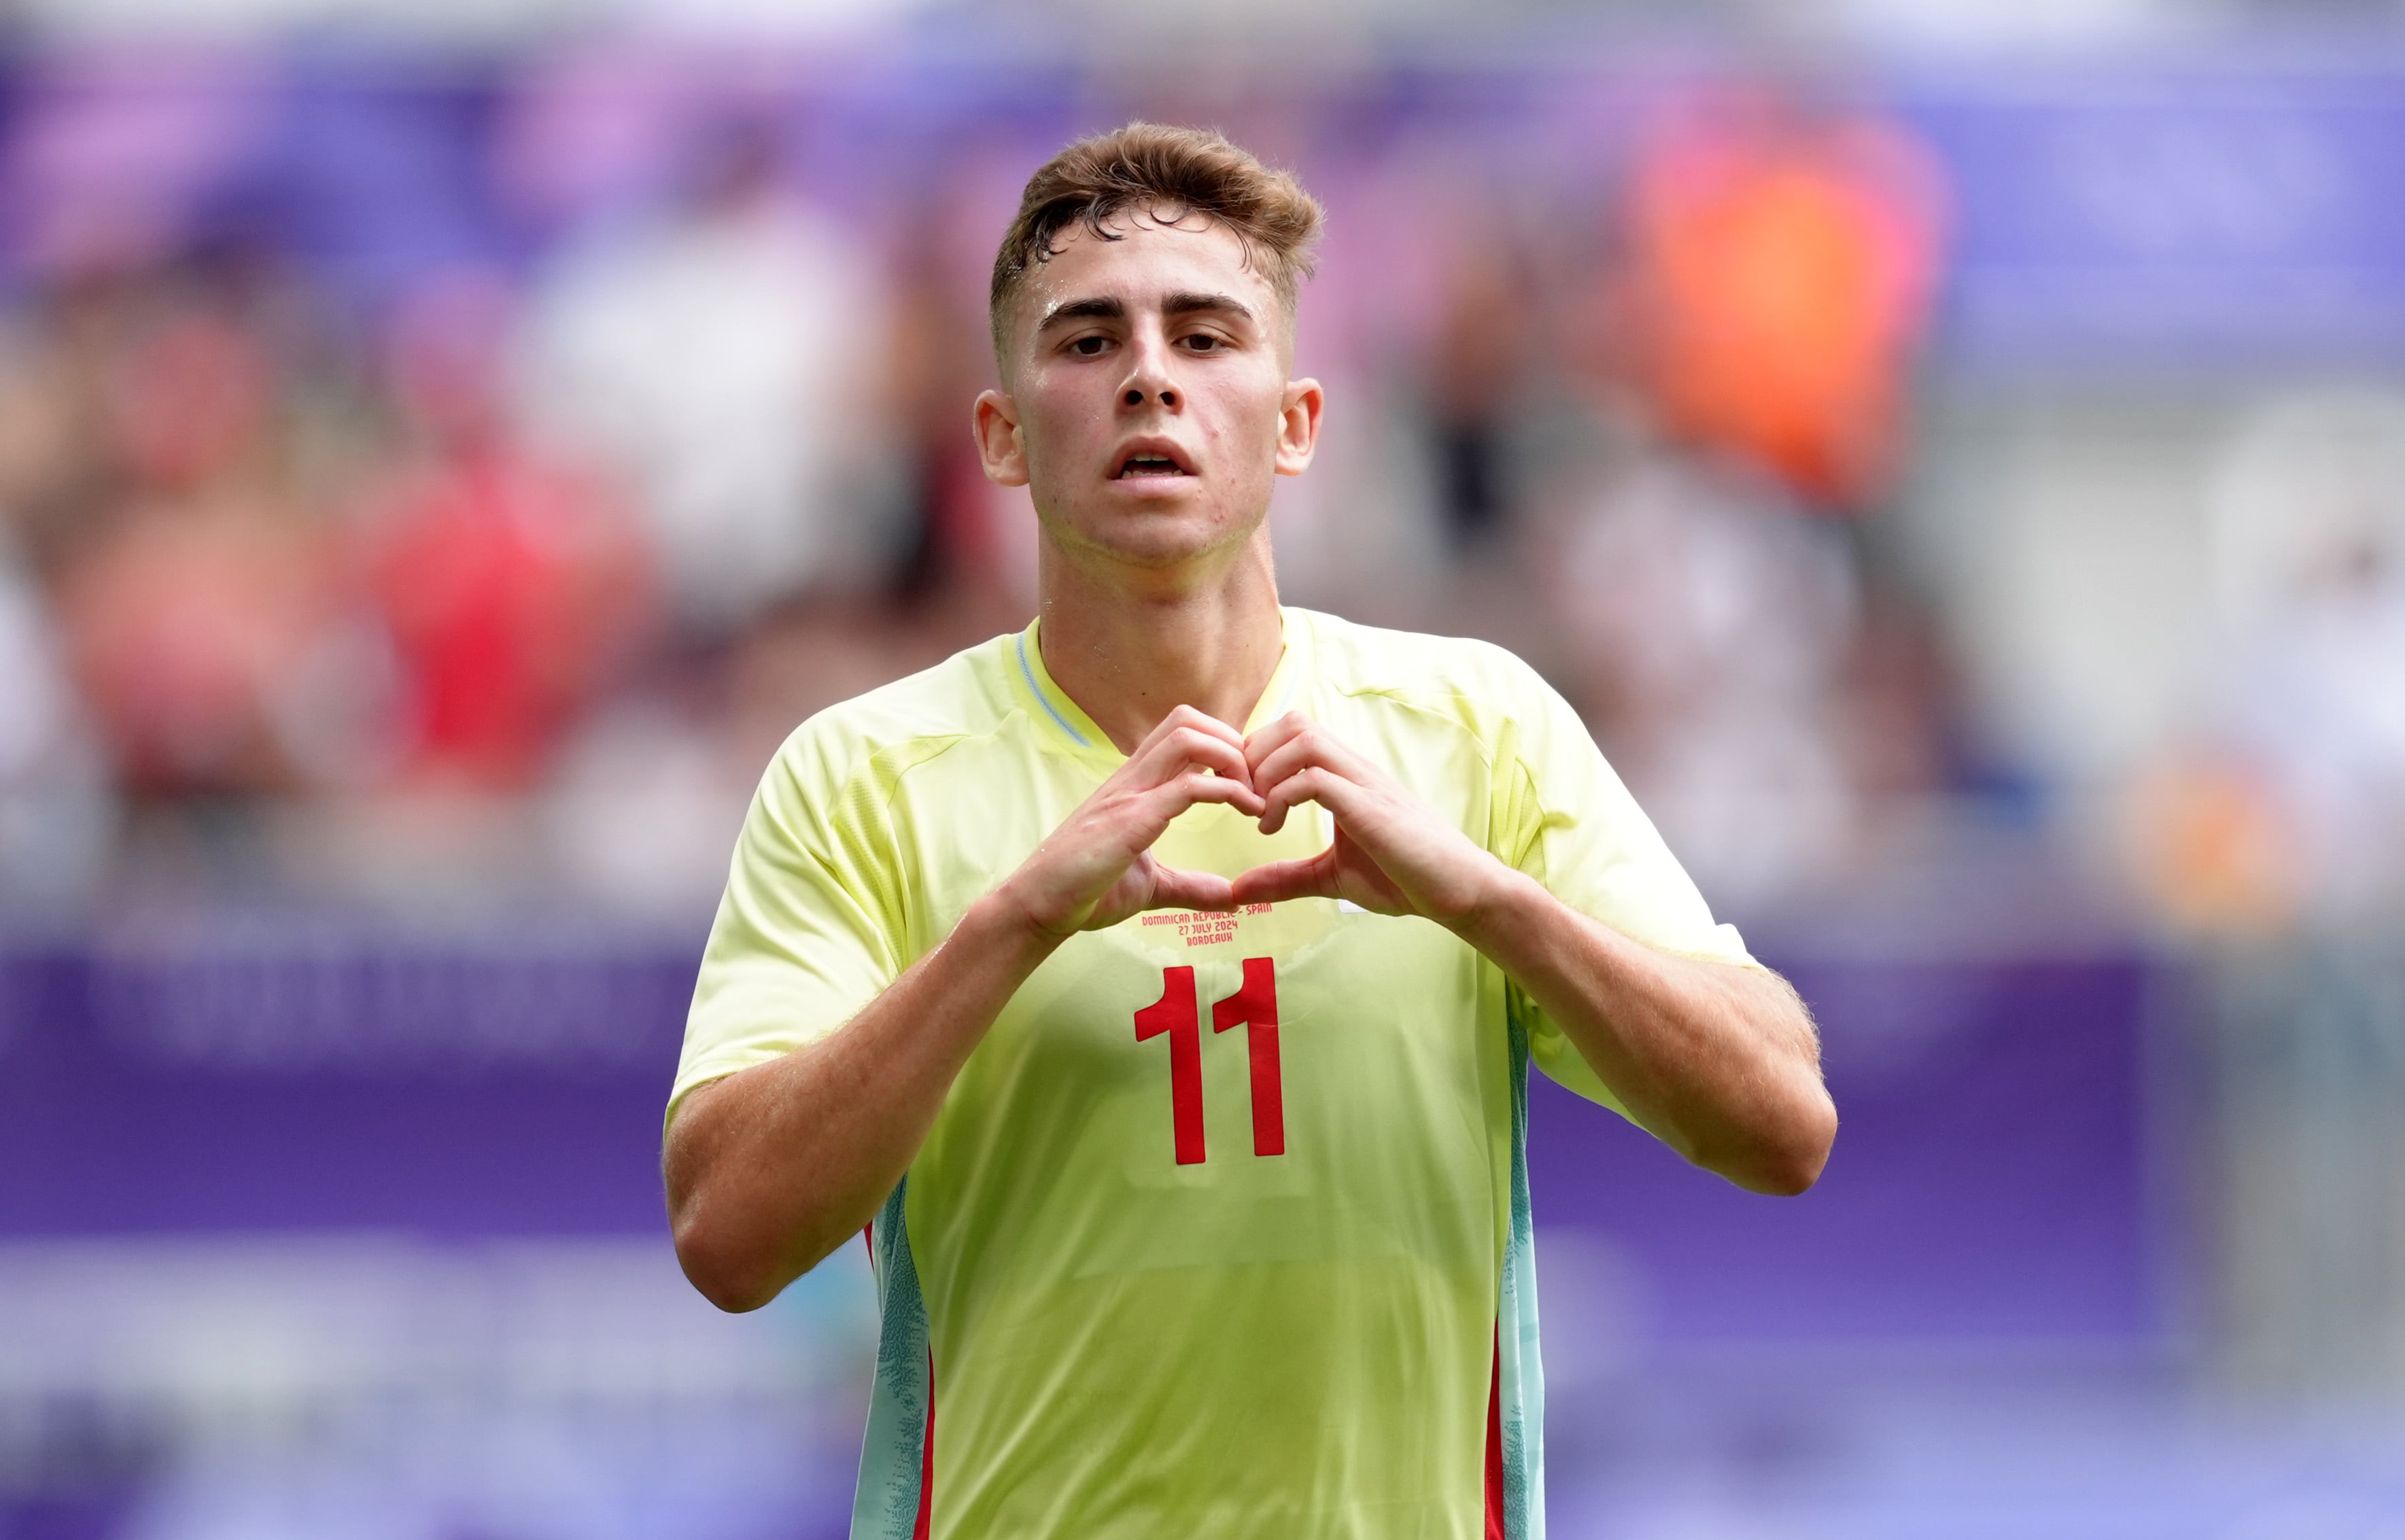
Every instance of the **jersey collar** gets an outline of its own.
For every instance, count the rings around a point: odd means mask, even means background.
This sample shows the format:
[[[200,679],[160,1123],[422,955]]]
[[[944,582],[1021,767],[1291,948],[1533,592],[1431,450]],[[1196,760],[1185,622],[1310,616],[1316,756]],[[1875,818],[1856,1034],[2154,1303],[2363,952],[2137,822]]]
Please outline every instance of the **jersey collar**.
[[[1009,640],[1007,663],[1019,687],[1032,699],[1046,734],[1076,752],[1116,763],[1124,758],[1098,725],[1057,685],[1046,669],[1039,646],[1040,617]],[[1289,608],[1281,608],[1283,644],[1280,659],[1243,730],[1247,735],[1299,705],[1309,674],[1312,649],[1310,627],[1303,615]]]
[[[1247,735],[1301,704],[1304,685],[1310,678],[1312,656],[1312,631],[1305,615],[1292,608],[1281,607],[1283,644],[1280,659],[1241,731]]]
[[[1010,641],[1010,663],[1020,686],[1031,696],[1049,735],[1085,754],[1114,760],[1121,758],[1104,733],[1055,684],[1044,664],[1038,641],[1040,616]]]

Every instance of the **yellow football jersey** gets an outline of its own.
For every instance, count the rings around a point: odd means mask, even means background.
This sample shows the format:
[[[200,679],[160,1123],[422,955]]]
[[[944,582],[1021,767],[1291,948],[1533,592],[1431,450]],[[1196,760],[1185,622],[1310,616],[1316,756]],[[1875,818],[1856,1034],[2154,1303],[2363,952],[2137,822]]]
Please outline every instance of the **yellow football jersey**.
[[[1226,915],[1155,911],[1064,943],[1010,1000],[953,1085],[929,1138],[870,1229],[882,1331],[852,1531],[853,1536],[1394,1539],[1541,1534],[1541,1397],[1525,1145],[1527,1064],[1606,1105],[1617,1104],[1556,1027],[1480,954],[1431,922],[1307,899]],[[813,717],[781,749],[753,801],[699,974],[674,1097],[832,1034],[952,928],[1123,761],[1105,736],[1047,676],[1034,625]],[[1566,703],[1520,661],[1492,645],[1372,629],[1288,608],[1283,657],[1246,730],[1300,708],[1559,899],[1647,944],[1691,955],[1750,963],[1738,936],[1709,911]],[[1331,820],[1307,804],[1273,837],[1233,808],[1205,804],[1182,814],[1154,848],[1165,863],[1226,875],[1325,847]]]

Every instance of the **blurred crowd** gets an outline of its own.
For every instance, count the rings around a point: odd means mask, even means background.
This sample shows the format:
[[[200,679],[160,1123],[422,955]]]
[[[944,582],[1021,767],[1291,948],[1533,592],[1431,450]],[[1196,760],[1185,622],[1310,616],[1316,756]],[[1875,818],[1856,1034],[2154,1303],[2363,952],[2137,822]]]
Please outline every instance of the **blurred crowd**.
[[[26,240],[0,351],[0,764],[11,892],[81,899],[161,884],[310,894],[564,882],[611,901],[673,906],[713,885],[735,811],[778,739],[809,712],[1021,621],[1032,606],[1032,511],[977,473],[967,405],[988,379],[980,270],[1026,161],[935,145],[932,191],[840,209],[815,193],[794,117],[755,101],[691,110],[664,131],[649,180],[527,240],[513,258],[410,263],[366,299],[327,280],[286,197],[189,198],[178,218],[111,224],[69,186]],[[1288,595],[1384,623],[1485,633],[1521,648],[1572,696],[1682,849],[1735,903],[1779,893],[1848,858],[1865,801],[1947,783],[1947,680],[1933,630],[1862,535],[1896,483],[1910,373],[1943,250],[1944,201],[1935,168],[1904,132],[1866,112],[1727,90],[1633,133],[1584,184],[1494,175],[1457,151],[1280,142],[1335,211],[1325,273],[1307,296],[1301,365],[1332,386],[1328,456],[1276,511]],[[537,155],[579,92],[552,85],[493,154]]]
[[[778,740],[809,712],[1021,622],[1033,607],[1033,510],[980,477],[965,425],[992,375],[981,302],[990,249],[1027,170],[1075,132],[1174,101],[1008,111],[903,103],[883,133],[826,91],[601,53],[443,83],[273,77],[205,63],[55,63],[27,78],[0,169],[13,216],[0,347],[0,864],[9,903],[74,909],[157,893],[418,904],[560,897],[688,917],[714,892],[743,799]],[[1956,212],[1941,161],[1901,117],[1835,91],[1729,75],[1652,93],[1573,95],[1540,129],[1407,93],[1217,105],[1227,129],[1302,172],[1333,214],[1320,275],[1305,293],[1299,365],[1330,387],[1322,458],[1273,509],[1287,597],[1375,623],[1488,636],[1518,650],[1564,689],[1718,905],[1741,917],[1797,903],[1874,865],[1921,813],[2046,777],[1983,713],[1949,601],[1909,559],[1916,425]],[[2390,405],[2302,406],[2227,449],[2210,523],[2225,666],[2161,751],[2128,771],[2128,887],[2175,925],[2219,933],[2392,904],[2399,885],[2398,565]]]
[[[2234,58],[2221,76],[1871,73],[1860,80],[1568,50],[1190,72],[871,45],[785,58],[554,37],[510,58],[55,48],[0,57],[0,964],[68,952],[52,983],[0,987],[0,1033],[31,1109],[101,1058],[41,1057],[72,1030],[130,1057],[160,1003],[104,981],[152,977],[251,1051],[324,1042],[272,1072],[314,1141],[371,1107],[355,1156],[449,1210],[471,1186],[548,1205],[552,1189],[454,1135],[487,1115],[416,1057],[484,1031],[580,1077],[609,1057],[556,1028],[627,987],[590,955],[655,958],[677,997],[757,775],[809,714],[1027,621],[1035,600],[1034,511],[978,471],[969,405],[990,383],[986,271],[1026,175],[1067,140],[1134,116],[1211,123],[1304,177],[1331,216],[1296,360],[1329,391],[1319,458],[1271,508],[1285,596],[1367,623],[1487,637],[1520,651],[1572,701],[1714,905],[1813,995],[1852,1140],[1799,1220],[1877,1300],[1989,1267],[1995,1195],[2157,1294],[2095,1342],[1905,1323],[1875,1351],[1961,1402],[1887,1419],[1999,1462],[2017,1503],[2033,1456],[1997,1430],[2024,1372],[2193,1349],[2227,1382],[2397,1391],[2405,1374],[2405,285],[2373,191],[2395,185],[2405,77],[2350,58],[2343,91]],[[0,1255],[0,1295],[99,1320],[112,1267],[128,1299],[181,1295],[193,1352],[126,1349],[217,1429],[216,1404],[176,1379],[204,1359],[267,1427],[252,1316],[301,1323],[292,1378],[353,1372],[287,1297],[342,1303],[387,1273],[393,1381],[426,1428],[364,1419],[350,1460],[411,1464],[414,1436],[564,1490],[705,1469],[849,1494],[856,1423],[823,1472],[790,1456],[519,1458],[571,1405],[524,1365],[598,1362],[645,1436],[686,1424],[587,1347],[512,1356],[500,1323],[576,1324],[516,1262],[271,1257],[269,1289],[128,1256],[57,1267],[29,1250]],[[1856,1458],[1923,1524],[1928,1460],[1849,1452],[1808,1357],[1732,1353],[1809,1393],[1738,1380],[1695,1435],[1736,1463],[1694,1488],[1780,1496]],[[759,1318],[680,1391],[781,1440],[841,1400],[759,1388],[775,1349],[865,1329]],[[55,1348],[0,1376],[0,1531],[41,1419],[124,1371]],[[1587,1407],[1614,1475],[1686,1470],[1627,1428],[1687,1418],[1677,1400],[1596,1379]],[[1852,1251],[1846,1183],[1897,1178],[1882,1230],[1933,1267],[1897,1283]],[[2082,1494],[2124,1409],[2082,1382],[2047,1431]],[[255,1115],[176,1058],[128,1113],[176,1151],[189,1103]],[[584,1101],[494,1146],[579,1169]],[[625,1057],[629,1167],[648,1183],[658,1088]],[[236,1519],[39,1533],[347,1533],[303,1512],[282,1529]],[[667,1273],[616,1294],[637,1336],[695,1303]],[[218,1242],[188,1187],[141,1171],[175,1234]],[[561,1280],[668,1266],[648,1231],[638,1247],[559,1262]],[[2204,1485],[2186,1419],[2152,1456],[2163,1490]],[[413,1331],[457,1342],[433,1356],[491,1412],[452,1417]],[[425,1102],[346,1101],[382,1052]],[[2312,331],[2285,357],[2235,346],[2314,321],[2371,339],[2351,353]],[[1565,1235],[1545,1300],[1574,1323],[1581,1252]],[[1966,1345],[2012,1365],[2012,1386],[1947,1379]],[[2145,1184],[2144,1220],[2062,1192]],[[2061,1085],[2103,1064],[2127,1041],[2133,1085]],[[442,1131],[443,1160],[393,1153],[398,1127]],[[410,1292],[530,1304],[425,1313]],[[1591,1248],[1596,1298],[1637,1272]],[[101,1084],[35,1133],[124,1099]],[[1985,1158],[2003,1175],[1983,1196],[1946,1185]],[[717,1533],[681,1507],[649,1533]],[[1994,1007],[1996,1057],[1962,1057]]]

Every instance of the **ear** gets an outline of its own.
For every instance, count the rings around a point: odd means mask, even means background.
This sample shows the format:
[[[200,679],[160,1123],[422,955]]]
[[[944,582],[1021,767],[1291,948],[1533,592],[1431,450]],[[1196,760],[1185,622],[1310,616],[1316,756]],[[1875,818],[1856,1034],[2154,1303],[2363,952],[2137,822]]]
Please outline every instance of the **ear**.
[[[1278,444],[1274,467],[1277,475],[1299,476],[1308,468],[1314,455],[1324,403],[1324,392],[1318,382],[1309,378],[1287,383],[1283,397]]]
[[[990,389],[979,394],[975,405],[974,429],[985,475],[992,481],[1003,486],[1025,486],[1030,480],[1016,401],[1008,394]]]

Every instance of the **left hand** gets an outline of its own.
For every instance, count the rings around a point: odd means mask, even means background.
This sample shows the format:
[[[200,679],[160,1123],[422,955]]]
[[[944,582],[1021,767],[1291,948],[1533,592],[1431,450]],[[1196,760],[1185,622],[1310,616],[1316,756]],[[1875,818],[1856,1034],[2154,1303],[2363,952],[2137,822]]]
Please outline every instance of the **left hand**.
[[[1767,971],[1660,952],[1570,908],[1462,833],[1454,824],[1306,718],[1291,713],[1245,739],[1244,755],[1262,801],[1261,831],[1273,833],[1299,802],[1317,802],[1334,816],[1335,841],[1316,857],[1263,864],[1233,879],[1231,900],[1239,904],[1309,896],[1348,900],[1376,913],[1428,917],[1470,942],[1527,992],[1636,1119],[1690,1159],[1751,1190],[1792,1195],[1817,1180],[1835,1135],[1836,1114],[1819,1074],[1817,1035],[1794,991]]]
[[[1256,731],[1244,744],[1254,787],[1266,804],[1259,824],[1263,834],[1277,833],[1293,805],[1309,800],[1328,808],[1337,825],[1333,844],[1313,858],[1267,863],[1234,878],[1232,899],[1239,904],[1307,897],[1340,898],[1385,915],[1419,915],[1452,928],[1478,910],[1508,875],[1508,869],[1381,769],[1367,762],[1301,713],[1289,713]]]

